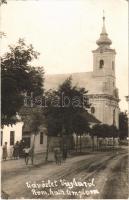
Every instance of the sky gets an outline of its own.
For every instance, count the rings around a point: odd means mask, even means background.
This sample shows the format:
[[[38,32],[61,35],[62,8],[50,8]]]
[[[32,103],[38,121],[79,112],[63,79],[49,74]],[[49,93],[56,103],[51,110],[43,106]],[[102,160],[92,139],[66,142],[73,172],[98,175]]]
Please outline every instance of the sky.
[[[6,37],[2,38],[2,54],[8,50],[8,45],[16,43],[19,38],[24,38],[27,44],[33,43],[34,49],[40,53],[39,59],[33,63],[44,67],[46,73],[52,74],[78,72],[85,72],[93,70],[93,59],[92,50],[97,49],[96,41],[99,37],[102,27],[102,21],[103,11],[104,9],[106,20],[106,27],[109,37],[112,41],[112,48],[115,48],[116,52],[116,85],[119,90],[120,102],[120,107],[123,111],[128,109],[128,106],[125,97],[128,93],[128,3],[124,0],[25,0],[9,0],[7,5],[2,5],[1,8],[0,29],[6,33]]]

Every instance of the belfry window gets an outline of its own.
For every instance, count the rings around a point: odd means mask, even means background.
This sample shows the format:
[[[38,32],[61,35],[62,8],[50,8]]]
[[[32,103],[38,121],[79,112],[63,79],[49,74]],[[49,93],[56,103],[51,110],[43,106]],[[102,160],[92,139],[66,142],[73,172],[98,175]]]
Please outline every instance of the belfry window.
[[[102,69],[104,65],[104,60],[100,60],[99,64],[99,68]]]

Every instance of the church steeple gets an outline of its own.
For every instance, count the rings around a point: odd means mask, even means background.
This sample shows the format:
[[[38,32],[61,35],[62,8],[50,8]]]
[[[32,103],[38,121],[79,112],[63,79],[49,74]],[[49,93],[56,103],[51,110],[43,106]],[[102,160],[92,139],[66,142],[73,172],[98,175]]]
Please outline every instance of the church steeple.
[[[103,14],[103,22],[102,33],[100,34],[108,34],[106,33],[105,20],[105,16]]]
[[[103,21],[102,32],[101,31],[100,37],[96,42],[98,46],[103,47],[111,47],[109,46],[113,43],[112,42],[108,37],[108,35],[106,31],[105,22],[105,17],[103,13],[103,19],[102,17]]]
[[[110,48],[110,46],[112,43],[112,41],[108,38],[108,34],[106,30],[105,21],[105,15],[103,14],[102,20],[103,22],[99,40],[96,42],[98,46],[98,48],[97,49],[92,51],[93,53],[93,73],[95,77],[99,76],[104,77],[108,77],[110,76],[114,78],[115,76],[115,53],[116,55],[115,49]]]

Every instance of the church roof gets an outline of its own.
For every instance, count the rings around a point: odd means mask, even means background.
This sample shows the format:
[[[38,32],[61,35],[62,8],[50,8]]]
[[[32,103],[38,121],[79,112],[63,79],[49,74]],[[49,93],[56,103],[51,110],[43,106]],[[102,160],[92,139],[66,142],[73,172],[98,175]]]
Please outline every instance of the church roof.
[[[92,123],[96,123],[94,124],[98,123],[101,123],[96,117],[86,111],[85,110],[82,114],[85,118],[87,122]]]
[[[63,83],[67,78],[71,77],[72,79],[72,84],[77,86],[78,87],[82,87],[88,90],[88,94],[101,94],[103,93],[102,88],[102,77],[95,77],[93,74],[93,72],[79,72],[77,73],[58,74],[46,74],[45,77],[45,81],[44,85],[46,90],[53,89],[58,89],[59,85]]]
[[[80,72],[78,73],[74,73],[58,74],[46,74],[45,79],[45,88],[46,90],[53,89],[58,89],[59,85],[63,83],[67,78],[71,77],[72,79],[73,86],[74,85],[78,85],[76,86],[82,87],[87,86],[87,90],[89,87],[88,88],[89,82],[92,78],[92,72]]]

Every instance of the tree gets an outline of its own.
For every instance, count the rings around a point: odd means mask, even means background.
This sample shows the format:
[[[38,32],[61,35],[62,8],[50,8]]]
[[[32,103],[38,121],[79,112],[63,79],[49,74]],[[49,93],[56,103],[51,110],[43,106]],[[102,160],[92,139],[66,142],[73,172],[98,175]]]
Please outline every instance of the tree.
[[[91,128],[90,128],[89,132],[91,137],[92,143],[92,150],[93,152],[95,147],[94,142],[94,135],[95,137],[94,132],[94,126]]]
[[[46,118],[47,133],[47,143],[46,156],[45,160],[47,161],[48,159],[49,148],[50,138],[51,136],[55,137],[59,136],[58,135],[62,130],[61,122],[59,118],[55,118],[54,115],[53,113],[53,115],[49,114]]]
[[[30,127],[30,130],[31,132],[34,136],[32,145],[31,149],[32,147],[32,159],[34,158],[35,150],[35,139],[36,137],[39,133],[41,126],[42,126],[44,125],[45,127],[45,118],[41,109],[40,109],[35,108],[31,110],[30,119],[30,125],[29,123]]]
[[[105,124],[97,124],[93,126],[92,131],[92,137],[95,136],[97,136],[97,146],[99,149],[99,142],[98,144],[99,138],[103,138],[107,137],[108,138],[112,137],[113,139],[113,147],[114,145],[114,141],[115,143],[114,139],[118,137],[118,129],[115,127],[117,126]]]
[[[0,6],[3,4],[7,4],[7,0],[0,0]]]
[[[126,139],[128,136],[128,119],[127,112],[120,112],[119,117],[119,134],[120,140]]]
[[[19,111],[23,105],[24,101],[24,96],[26,92],[27,95],[31,95],[33,93],[34,98],[36,96],[42,95],[44,90],[43,88],[44,76],[44,72],[42,67],[37,68],[31,65],[31,62],[38,57],[39,53],[35,52],[32,45],[26,45],[23,39],[19,39],[18,43],[17,44],[13,46],[9,46],[9,52],[6,53],[1,59],[1,104],[2,108],[1,113],[1,120],[2,125],[6,125],[15,123],[16,121],[16,115]]]
[[[91,134],[92,136],[92,140],[94,140],[94,136],[97,136],[97,150],[99,147],[98,139],[101,135],[102,131],[101,124],[95,124],[92,128]],[[94,145],[94,142],[91,143]],[[95,148],[93,147],[92,147],[93,149]]]
[[[84,116],[84,115],[81,114],[83,113],[75,115],[75,117],[73,121],[74,125],[73,123],[73,130],[76,134],[77,141],[76,152],[78,148],[78,136],[80,136],[80,153],[82,149],[82,139],[81,138],[84,133],[88,132],[90,128],[89,129],[89,125]]]
[[[101,130],[99,136],[100,137],[104,139],[105,138],[113,137],[112,136],[113,133],[111,132],[112,130],[111,126],[107,124],[101,124]]]
[[[111,125],[110,128],[110,135],[109,133],[110,137],[114,138],[113,139],[113,148],[115,144],[115,137],[116,139],[119,135],[119,133],[117,127],[115,125]]]
[[[45,113],[48,131],[48,135],[51,136],[51,135],[56,136],[60,135],[63,141],[63,136],[67,136],[68,137],[72,135],[74,131],[77,127],[75,129],[75,122],[74,124],[75,116],[80,116],[81,113],[87,110],[90,106],[88,102],[87,93],[87,92],[84,88],[80,88],[76,86],[72,86],[72,80],[70,76],[69,78],[64,81],[59,87],[58,90],[52,90],[47,93],[47,106],[45,110]],[[81,127],[80,125],[80,132],[78,133],[82,132]],[[80,123],[82,124],[82,120]],[[78,124],[78,128],[79,130],[79,126]]]
[[[5,35],[6,37],[6,33],[5,32],[0,30],[0,38],[4,37]],[[0,6],[4,4],[7,4],[7,1],[5,0],[0,0]]]

